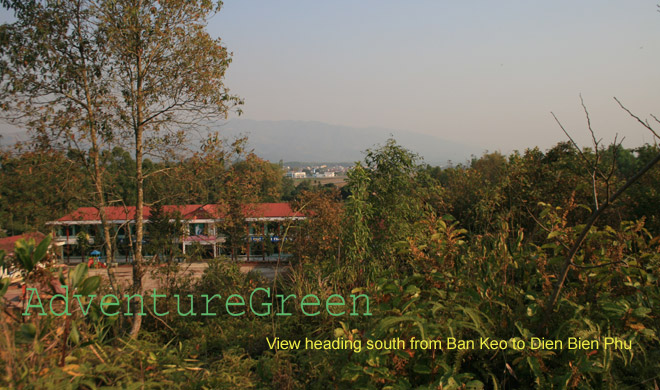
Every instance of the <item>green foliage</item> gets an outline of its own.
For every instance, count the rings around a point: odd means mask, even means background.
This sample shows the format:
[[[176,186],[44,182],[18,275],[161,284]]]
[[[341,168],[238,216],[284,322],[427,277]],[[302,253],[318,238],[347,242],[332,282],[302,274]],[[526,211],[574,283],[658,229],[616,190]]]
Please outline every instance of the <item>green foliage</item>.
[[[372,209],[368,220],[374,239],[372,247],[376,258],[381,259],[392,258],[396,251],[392,244],[413,234],[415,223],[424,217],[426,213],[424,202],[424,186],[421,186],[421,167],[418,163],[418,156],[396,144],[391,138],[384,146],[374,150],[368,150],[365,160],[365,171],[369,178],[366,188],[367,201]]]
[[[297,263],[314,263],[315,267],[327,271],[335,269],[335,264],[341,260],[341,238],[342,206],[338,198],[338,191],[327,191],[303,192],[298,200],[292,203],[292,209],[300,212],[305,215],[306,219],[301,221],[297,221],[288,228],[287,240],[283,242],[283,251],[294,254],[293,261]]]
[[[173,263],[177,257],[182,255],[179,249],[179,245],[175,243],[178,238],[182,237],[183,233],[183,223],[179,212],[166,212],[161,203],[157,203],[151,207],[149,221],[147,225],[147,238],[148,242],[144,250],[155,256],[162,262]]]
[[[348,198],[345,205],[346,211],[344,215],[345,236],[344,240],[346,263],[348,267],[354,267],[345,274],[360,278],[364,270],[367,266],[366,262],[370,257],[370,242],[372,238],[369,223],[372,218],[372,206],[368,201],[368,187],[370,178],[366,170],[358,163],[352,170],[348,172],[348,181],[347,186],[350,190],[351,194]]]
[[[61,290],[61,296],[69,302],[80,301],[81,306],[71,305],[67,308],[58,309],[70,313],[63,317],[50,316],[42,317],[34,313],[29,317],[22,317],[20,321],[10,313],[10,309],[2,308],[10,315],[0,323],[0,330],[3,334],[0,343],[0,359],[7,367],[0,382],[16,388],[57,388],[58,379],[64,381],[67,376],[59,374],[55,375],[56,380],[47,384],[40,379],[45,372],[49,372],[54,361],[58,361],[63,372],[72,375],[68,371],[74,366],[64,364],[75,360],[74,353],[92,342],[103,342],[103,337],[94,332],[104,322],[113,322],[105,318],[101,318],[99,304],[95,302],[87,303],[95,295],[101,284],[101,276],[88,276],[88,266],[82,262],[65,277],[61,271],[57,277],[45,262],[51,238],[48,236],[37,245],[33,240],[19,240],[16,244],[14,252],[19,266],[26,271],[25,282],[31,284],[58,283],[66,287]],[[97,315],[81,316],[82,307],[86,307],[89,312]],[[44,266],[37,272],[36,266],[40,262]],[[1,296],[7,291],[3,281],[3,290]],[[45,293],[42,287],[41,294]]]
[[[657,366],[657,327],[656,319],[649,316],[659,297],[657,262],[660,258],[640,224],[626,224],[619,229],[594,230],[580,260],[588,259],[590,268],[583,274],[576,273],[571,277],[570,290],[547,326],[550,330],[547,339],[566,340],[570,337],[603,341],[606,336],[615,336],[632,343],[632,350],[591,350],[506,349],[502,351],[468,350],[391,350],[354,354],[342,372],[343,379],[353,387],[429,388],[470,386],[530,388],[617,388],[633,386],[653,376]],[[477,339],[483,337],[506,340],[519,339],[529,343],[542,319],[538,307],[549,292],[547,283],[552,260],[543,248],[524,244],[520,234],[510,247],[506,231],[502,230],[494,237],[474,240],[470,245],[459,238],[464,232],[451,233],[443,221],[428,233],[436,245],[410,245],[422,271],[402,279],[381,279],[378,283],[378,317],[364,328],[363,341],[395,338],[445,340],[449,337],[460,339]],[[453,263],[447,260],[447,249],[457,246]],[[622,258],[625,265],[600,266]],[[560,236],[551,234],[550,242]],[[635,379],[632,372],[640,373]]]
[[[5,230],[8,236],[21,234],[28,231],[37,230],[43,231],[45,222],[59,218],[63,212],[69,212],[78,205],[80,194],[84,193],[85,181],[82,171],[63,152],[47,147],[41,147],[27,150],[22,146],[17,146],[15,151],[4,150],[0,152],[0,231]]]
[[[546,233],[540,238],[531,238],[504,217],[494,219],[488,235],[474,235],[448,214],[440,218],[431,213],[408,228],[413,234],[393,244],[397,263],[407,265],[394,279],[386,269],[371,271],[373,283],[361,290],[371,296],[373,317],[338,319],[294,316],[284,319],[221,316],[210,318],[148,317],[138,340],[113,339],[109,317],[92,315],[85,319],[76,318],[69,325],[65,363],[57,367],[45,360],[29,360],[30,367],[14,364],[11,372],[25,372],[9,379],[15,387],[110,386],[162,386],[186,388],[324,388],[330,385],[340,388],[430,389],[435,388],[477,389],[494,388],[652,388],[660,359],[656,308],[660,303],[660,241],[645,228],[643,221],[621,223],[616,227],[593,227],[575,259],[576,269],[569,274],[565,292],[550,320],[545,322],[541,312],[568,244],[578,236],[582,227],[569,224],[566,209],[543,203],[537,205],[539,229]],[[264,340],[275,335],[287,339],[310,337],[320,340],[342,338],[364,342],[390,339],[445,340],[449,337],[471,341],[483,337],[512,343],[520,340],[530,343],[532,337],[562,340],[572,337],[603,342],[604,338],[614,336],[632,344],[630,349],[468,349],[390,349],[355,352],[348,350],[315,350],[271,351]],[[280,293],[314,293],[322,297],[343,290],[342,278],[331,277],[334,267],[346,274],[352,264],[306,262],[303,268],[293,268],[289,279],[271,285],[253,274],[244,275],[233,261],[214,260],[196,284],[180,283],[178,294],[247,294],[257,286],[276,287]],[[56,329],[68,329],[64,321],[49,318],[10,329],[17,342],[8,349],[14,357],[55,344],[62,351]],[[82,265],[71,271],[68,284],[83,296],[103,287],[98,277],[88,278],[86,266]],[[354,188],[365,188],[367,172],[358,169],[353,172]],[[161,300],[159,311],[176,310],[171,300]],[[375,240],[370,229],[364,229],[363,239]],[[49,383],[37,373],[48,373]],[[360,191],[353,191],[354,199],[360,199]],[[316,211],[326,203],[313,203]],[[312,245],[308,256],[320,249]]]
[[[10,278],[6,277],[7,272],[9,267],[6,263],[6,254],[4,250],[0,250],[0,298],[1,300],[6,293],[10,284]]]
[[[21,268],[29,274],[34,270],[37,264],[45,258],[52,239],[51,235],[47,235],[36,247],[34,239],[22,240],[17,240],[14,251],[15,255]]]
[[[415,235],[418,222],[431,212],[427,206],[429,195],[426,175],[421,166],[416,155],[396,144],[391,138],[385,145],[377,149],[367,150],[364,167],[360,162],[348,173],[347,189],[351,194],[347,200],[344,221],[346,228],[345,233],[344,246],[349,268],[354,267],[346,274],[356,278],[356,286],[373,280],[374,276],[388,269],[394,272],[406,270],[408,266],[397,255],[397,243]]]

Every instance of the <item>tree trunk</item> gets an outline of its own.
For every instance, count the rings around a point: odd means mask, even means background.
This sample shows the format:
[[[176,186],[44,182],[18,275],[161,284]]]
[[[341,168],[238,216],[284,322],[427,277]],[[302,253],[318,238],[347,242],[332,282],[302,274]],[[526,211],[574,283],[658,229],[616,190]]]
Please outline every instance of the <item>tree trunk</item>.
[[[133,279],[132,294],[142,294],[142,279],[144,274],[142,253],[143,231],[143,217],[144,199],[143,186],[144,178],[142,166],[143,154],[143,139],[142,141],[144,126],[143,122],[142,85],[141,70],[142,72],[141,56],[137,55],[136,64],[137,74],[135,94],[136,115],[134,125],[136,160],[136,186],[137,192],[135,214],[135,221],[136,235],[133,266]],[[130,334],[132,338],[136,337],[141,327],[142,317],[137,314],[137,302],[133,301],[136,306],[132,312],[135,313]]]
[[[111,287],[115,292],[117,285],[113,267],[114,259],[114,255],[110,229],[107,218],[103,186],[103,180],[96,138],[96,132],[92,130],[91,135],[93,147],[91,152],[94,170],[93,175],[93,180],[98,200],[99,215],[101,222],[103,233],[106,258],[107,272]]]
[[[106,260],[108,277],[113,291],[116,291],[116,280],[112,266],[113,265],[114,255],[110,232],[110,228],[107,221],[105,197],[103,186],[103,174],[100,163],[97,126],[94,99],[90,87],[89,76],[85,59],[86,45],[82,38],[83,35],[80,16],[81,11],[79,2],[77,12],[78,17],[76,26],[79,38],[78,47],[81,56],[83,79],[83,83],[85,94],[90,140],[92,144],[90,152],[90,156],[92,160],[93,170],[91,174],[94,185],[97,198],[100,219],[103,231]]]
[[[142,131],[141,127],[136,133],[136,171],[137,195],[135,213],[135,226],[136,234],[134,255],[133,264],[133,279],[132,294],[142,294],[142,279],[144,274],[142,252],[143,230],[143,210],[144,206],[143,191],[143,178],[142,163],[143,154],[142,147]],[[135,338],[140,330],[142,317],[138,314],[136,299],[133,301],[136,307],[132,311],[136,313],[133,317],[133,322],[130,334],[131,338]]]

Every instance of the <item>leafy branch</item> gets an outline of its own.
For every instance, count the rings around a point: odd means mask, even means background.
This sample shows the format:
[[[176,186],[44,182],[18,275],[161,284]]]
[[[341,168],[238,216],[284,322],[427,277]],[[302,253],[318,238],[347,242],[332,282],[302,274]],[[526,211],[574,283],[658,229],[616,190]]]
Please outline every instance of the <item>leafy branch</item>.
[[[584,242],[589,232],[596,221],[610,205],[616,201],[628,188],[636,182],[657,164],[660,160],[660,152],[653,159],[648,162],[624,183],[611,197],[608,189],[608,195],[604,202],[598,208],[598,202],[597,206],[588,218],[580,234],[571,247],[562,266],[559,278],[550,297],[548,299],[545,305],[544,319],[539,326],[539,331],[542,325],[547,323],[551,313],[552,313],[564,286],[570,268],[574,266],[573,259]],[[656,138],[660,139],[659,135],[647,122],[642,120],[621,104],[619,100],[615,98],[613,99],[628,113],[646,128],[651,131]],[[595,178],[596,171],[600,175],[602,175],[596,163],[590,165],[593,173],[595,173],[591,176]],[[593,135],[589,119],[588,124],[596,147],[598,143]],[[607,176],[603,176],[608,184],[611,173]],[[568,135],[564,128],[560,125],[563,131]],[[577,146],[571,137],[569,136],[574,145]],[[597,197],[595,193],[594,195],[597,202]]]

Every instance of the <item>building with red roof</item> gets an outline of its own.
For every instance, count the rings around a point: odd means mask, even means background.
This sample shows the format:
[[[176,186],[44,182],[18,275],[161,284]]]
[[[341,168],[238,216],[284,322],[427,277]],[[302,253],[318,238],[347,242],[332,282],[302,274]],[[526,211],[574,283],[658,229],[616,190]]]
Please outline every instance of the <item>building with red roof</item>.
[[[303,214],[292,210],[288,203],[260,203],[241,206],[241,213],[249,233],[245,239],[245,244],[240,254],[232,253],[235,257],[247,260],[266,260],[275,258],[279,259],[284,255],[277,253],[277,245],[271,244],[279,242],[285,224],[305,218]],[[220,254],[228,254],[226,246],[227,236],[222,233],[222,227],[229,213],[227,205],[207,204],[205,205],[166,205],[162,207],[163,212],[169,215],[177,215],[183,225],[181,236],[173,240],[185,254],[190,247],[194,245],[202,248],[206,257],[215,257]],[[62,248],[62,257],[79,256],[88,254],[75,253],[80,237],[85,237],[92,246],[99,250],[100,243],[94,242],[94,236],[100,237],[101,223],[98,209],[94,207],[82,207],[56,220],[46,223],[52,227],[55,245]],[[135,207],[121,207],[115,206],[105,208],[107,221],[113,227],[113,233],[117,240],[118,254],[128,260],[130,255],[127,246],[134,231]],[[145,206],[143,210],[146,231],[148,231],[151,208]]]
[[[24,239],[26,240],[33,239],[37,244],[42,241],[45,237],[44,233],[36,232],[32,232],[30,233],[25,233],[21,235],[12,236],[8,237],[0,238],[0,250],[4,250],[6,254],[10,256],[13,255],[15,244],[18,240]]]

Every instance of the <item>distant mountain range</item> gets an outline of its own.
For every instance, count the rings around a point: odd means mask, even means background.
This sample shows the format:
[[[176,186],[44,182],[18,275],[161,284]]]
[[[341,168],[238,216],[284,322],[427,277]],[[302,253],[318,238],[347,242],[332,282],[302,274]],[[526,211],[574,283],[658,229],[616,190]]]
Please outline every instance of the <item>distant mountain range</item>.
[[[390,138],[394,138],[399,144],[424,158],[425,162],[434,165],[446,165],[449,160],[455,164],[466,162],[472,155],[481,155],[483,151],[478,148],[428,135],[408,131],[370,127],[363,128],[335,125],[320,122],[284,120],[280,121],[262,121],[247,119],[234,119],[224,123],[211,126],[213,130],[218,130],[221,136],[230,138],[242,135],[248,136],[248,143],[257,155],[272,162],[282,161],[287,162],[341,162],[348,163],[362,160],[366,149],[373,148],[383,144]],[[0,134],[5,134],[0,140],[0,145],[9,145],[19,140],[28,140],[25,131],[11,126],[5,125],[0,128]]]
[[[389,138],[394,138],[399,144],[423,157],[425,162],[434,165],[444,165],[451,160],[454,164],[466,162],[472,154],[481,155],[482,151],[477,148],[423,134],[408,131],[378,128],[361,128],[328,124],[323,122],[285,120],[281,121],[261,121],[246,119],[234,119],[216,127],[220,134],[227,137],[237,136],[242,134],[248,136],[248,143],[257,155],[272,162],[284,161],[317,162],[352,162],[364,159],[364,150],[384,144]]]

